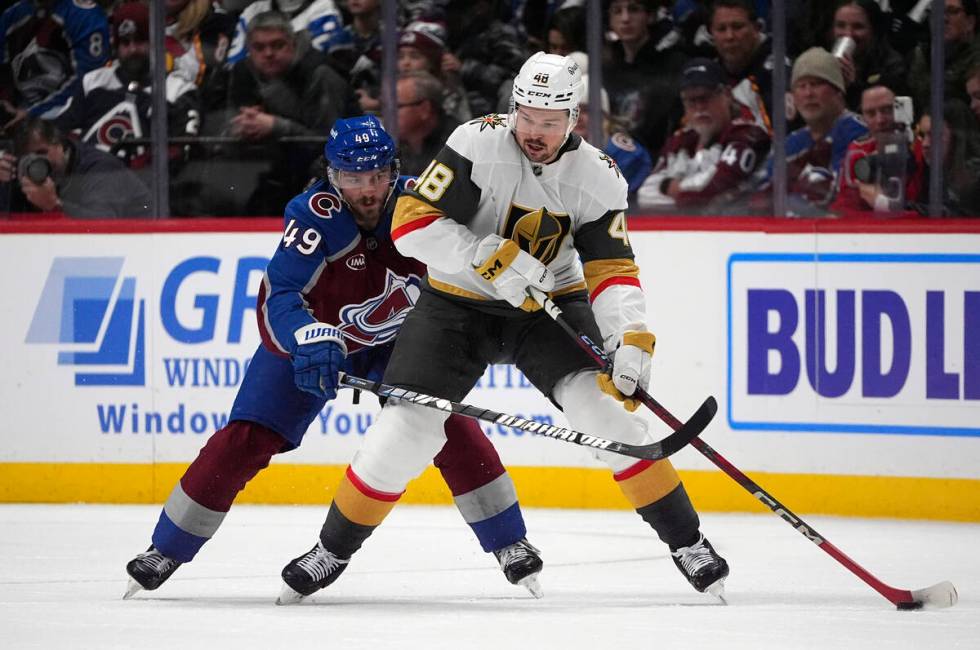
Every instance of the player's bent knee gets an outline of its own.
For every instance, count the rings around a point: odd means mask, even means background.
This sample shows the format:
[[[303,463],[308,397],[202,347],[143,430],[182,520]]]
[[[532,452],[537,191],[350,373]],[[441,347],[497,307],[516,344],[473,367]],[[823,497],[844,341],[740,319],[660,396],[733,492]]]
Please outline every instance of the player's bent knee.
[[[437,410],[401,402],[386,405],[366,434],[365,442],[352,461],[351,465],[355,473],[372,488],[385,492],[398,493],[404,490],[409,481],[421,474],[446,442],[444,423],[449,414]]]
[[[631,444],[644,444],[651,441],[647,421],[626,411],[619,402],[599,389],[596,382],[597,371],[590,370],[570,374],[558,382],[554,392],[555,398],[562,407],[572,429]],[[635,459],[607,452],[596,451],[592,454],[615,471],[621,471],[630,465]]]

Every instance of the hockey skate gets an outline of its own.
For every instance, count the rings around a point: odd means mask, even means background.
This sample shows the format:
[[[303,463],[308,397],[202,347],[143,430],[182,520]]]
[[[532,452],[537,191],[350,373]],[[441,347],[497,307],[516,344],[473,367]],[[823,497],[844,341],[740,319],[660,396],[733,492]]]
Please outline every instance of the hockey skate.
[[[124,599],[128,599],[142,589],[149,590],[155,590],[161,585],[174,573],[181,563],[163,555],[151,545],[146,552],[141,553],[127,564],[126,569],[130,579]]]
[[[323,547],[322,543],[318,541],[311,550],[289,562],[281,573],[284,583],[279,597],[276,602],[277,605],[289,605],[297,603],[313,593],[333,583],[347,567],[351,558],[341,558]]]
[[[543,563],[540,557],[540,551],[525,539],[521,539],[517,542],[498,550],[493,551],[507,580],[513,584],[523,586],[536,598],[542,598],[543,592],[537,578],[543,567]]]
[[[693,545],[676,549],[671,552],[672,558],[675,564],[695,589],[700,592],[707,592],[727,604],[724,595],[724,580],[729,574],[729,568],[726,560],[717,554],[710,543],[704,536],[700,535],[699,540]]]

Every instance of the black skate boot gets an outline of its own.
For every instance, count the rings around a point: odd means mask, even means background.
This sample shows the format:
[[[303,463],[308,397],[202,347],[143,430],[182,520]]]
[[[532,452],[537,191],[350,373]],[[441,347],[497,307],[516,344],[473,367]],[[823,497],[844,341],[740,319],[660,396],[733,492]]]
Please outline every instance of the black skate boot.
[[[351,558],[341,558],[323,547],[320,541],[308,552],[290,561],[282,571],[281,575],[285,583],[276,604],[281,605],[288,605],[297,603],[307,596],[333,583],[347,567]]]
[[[540,551],[524,538],[515,543],[493,552],[499,563],[508,581],[513,584],[523,586],[536,598],[540,598],[544,595],[537,579],[538,574],[542,571],[543,563],[540,557]]]
[[[126,569],[131,579],[123,598],[127,599],[142,589],[149,590],[155,590],[171,576],[182,563],[163,555],[151,545],[146,552],[141,553],[127,564]]]
[[[727,562],[717,554],[708,540],[702,534],[698,541],[691,546],[678,548],[671,552],[674,563],[696,590],[702,593],[706,591],[724,602],[724,580],[729,574],[729,568]]]

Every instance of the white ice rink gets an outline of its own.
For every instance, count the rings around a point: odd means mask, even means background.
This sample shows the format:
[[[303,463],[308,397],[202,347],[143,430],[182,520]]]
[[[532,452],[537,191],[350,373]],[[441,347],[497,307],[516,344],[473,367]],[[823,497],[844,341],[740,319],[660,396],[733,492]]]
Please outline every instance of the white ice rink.
[[[704,515],[703,529],[732,566],[726,607],[688,587],[646,525],[631,512],[525,510],[530,540],[544,551],[545,569],[540,579],[546,595],[540,601],[506,582],[491,556],[485,554],[452,508],[399,506],[368,542],[338,582],[296,607],[275,607],[282,565],[314,544],[325,508],[235,506],[215,539],[156,592],[142,592],[127,602],[120,599],[126,586],[125,563],[146,546],[159,510],[157,506],[0,505],[0,648],[139,648],[329,649],[418,648],[556,649],[791,648],[980,648],[980,561],[977,556],[980,525],[819,517],[806,517],[807,522],[883,581],[900,588],[921,588],[948,578],[959,589],[960,603],[947,610],[900,612],[774,515]]]

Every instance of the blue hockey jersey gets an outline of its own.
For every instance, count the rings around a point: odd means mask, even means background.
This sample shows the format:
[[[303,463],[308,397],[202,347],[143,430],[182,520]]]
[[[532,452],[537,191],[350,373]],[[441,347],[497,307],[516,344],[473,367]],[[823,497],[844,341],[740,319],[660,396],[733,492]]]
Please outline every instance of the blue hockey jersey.
[[[274,353],[290,355],[297,346],[294,334],[299,328],[316,321],[337,326],[343,332],[348,354],[392,342],[400,326],[418,298],[421,279],[425,274],[425,266],[416,260],[402,256],[393,245],[390,232],[395,200],[414,179],[404,176],[399,179],[376,227],[371,232],[361,231],[339,192],[325,180],[318,181],[286,206],[284,235],[268,266],[259,291],[257,315],[263,343]]]

